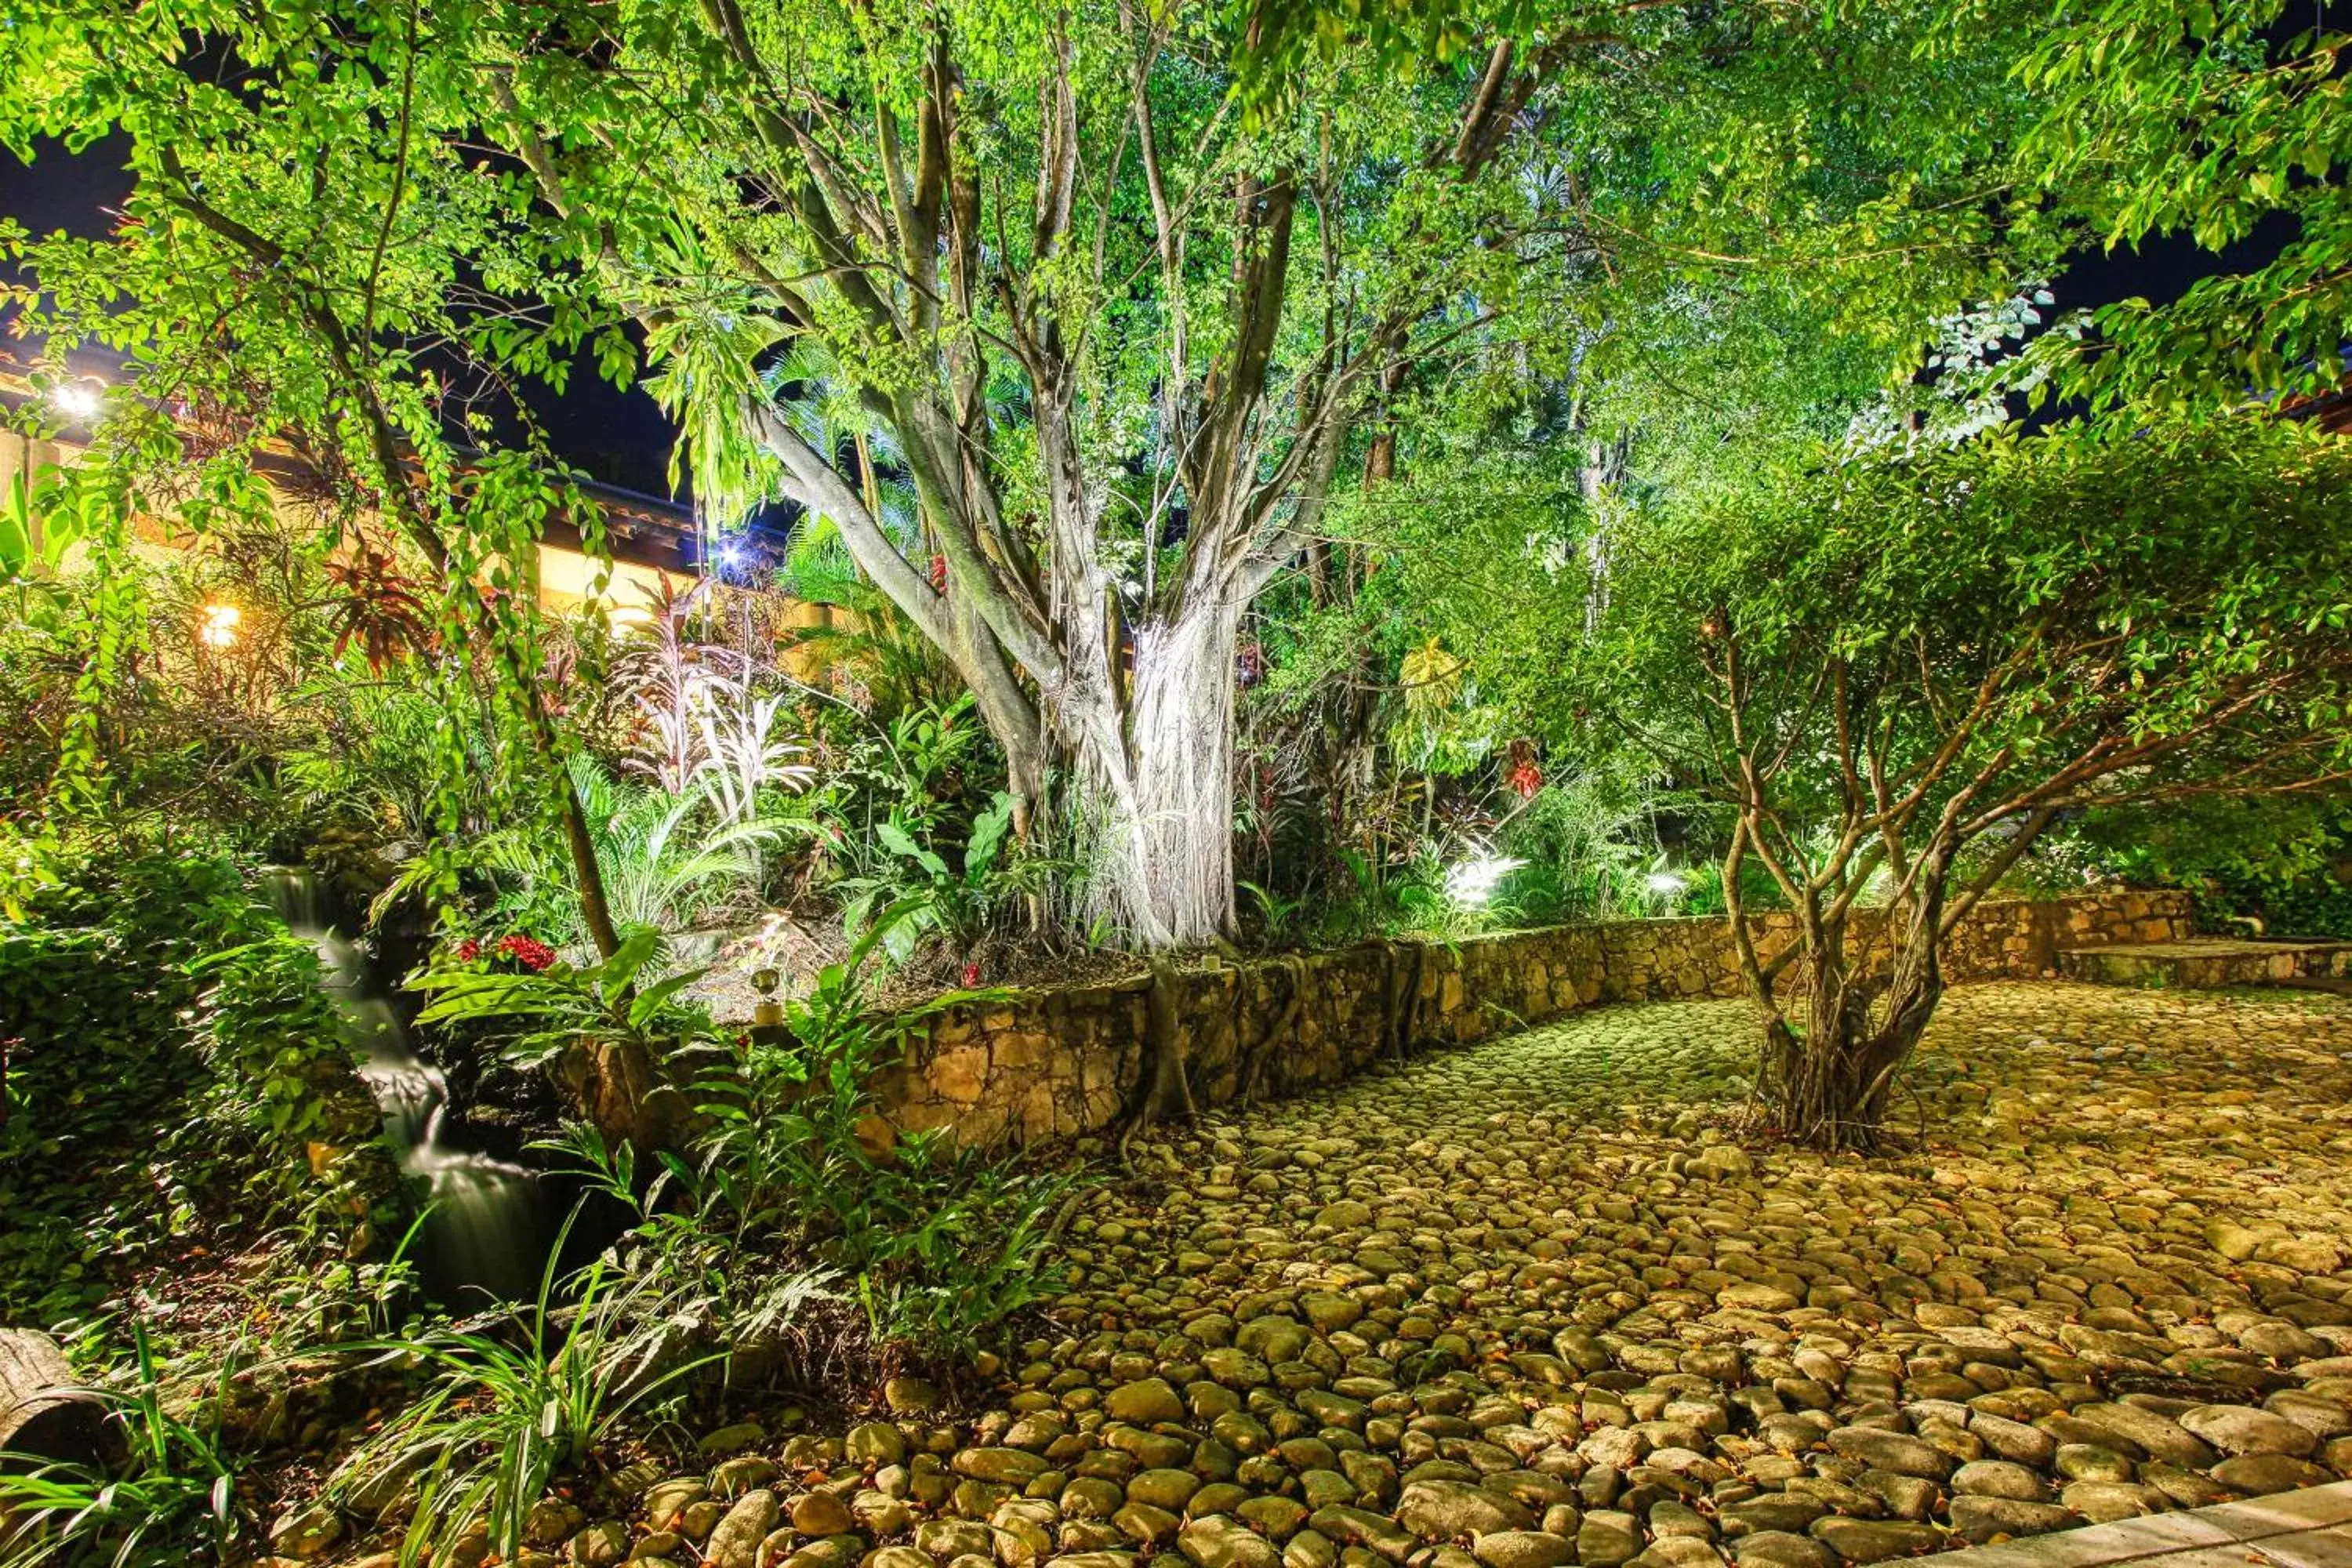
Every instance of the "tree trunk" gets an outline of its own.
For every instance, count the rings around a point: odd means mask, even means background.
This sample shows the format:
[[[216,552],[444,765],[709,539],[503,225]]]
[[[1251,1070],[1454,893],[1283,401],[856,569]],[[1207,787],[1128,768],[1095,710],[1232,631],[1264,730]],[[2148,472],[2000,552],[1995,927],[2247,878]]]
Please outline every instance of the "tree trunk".
[[[89,1464],[100,1459],[105,1436],[103,1407],[77,1380],[56,1342],[44,1334],[24,1330],[0,1330],[0,1451],[58,1462]]]
[[[1944,993],[1937,929],[1941,920],[1947,858],[1940,851],[1916,868],[1913,895],[1888,914],[1892,952],[1883,976],[1858,984],[1850,972],[1845,949],[1845,916],[1824,919],[1809,939],[1804,979],[1806,1024],[1801,1037],[1783,1026],[1775,1037],[1768,1020],[1768,1052],[1780,1062],[1774,1107],[1781,1129],[1791,1140],[1825,1152],[1876,1152],[1887,1146],[1886,1116],[1897,1076],[1914,1052]]]
[[[1035,836],[1047,828],[1047,748],[1037,712],[1001,647],[971,607],[956,600],[950,605],[954,646],[945,649],[950,664],[971,689],[980,718],[1005,756],[1009,791],[1013,797],[1015,832],[1022,843],[1035,843]]]
[[[641,1158],[650,1160],[662,1152],[684,1150],[693,1110],[685,1095],[666,1079],[659,1064],[642,1042],[583,1039],[576,1040],[559,1059],[558,1073],[577,1118],[595,1127],[610,1146],[630,1145]]]
[[[1200,946],[1231,936],[1235,925],[1232,851],[1234,670],[1239,632],[1239,609],[1228,602],[1190,605],[1178,617],[1138,629],[1129,721],[1115,753],[1100,741],[1116,727],[1100,722],[1078,725],[1076,740],[1090,794],[1097,873],[1089,890],[1097,913],[1108,915],[1148,949]]]

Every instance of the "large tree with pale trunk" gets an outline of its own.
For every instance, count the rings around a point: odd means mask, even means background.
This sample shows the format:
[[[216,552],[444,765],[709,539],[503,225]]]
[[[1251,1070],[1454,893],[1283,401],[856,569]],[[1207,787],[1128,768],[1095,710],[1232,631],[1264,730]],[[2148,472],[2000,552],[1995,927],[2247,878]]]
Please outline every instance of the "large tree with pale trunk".
[[[582,227],[603,286],[648,325],[664,396],[681,413],[706,503],[787,496],[835,528],[864,572],[952,660],[1008,758],[1014,790],[1033,819],[1054,799],[1088,860],[1089,904],[1147,947],[1201,943],[1230,931],[1234,685],[1242,622],[1252,602],[1309,540],[1359,419],[1402,365],[1482,327],[1538,271],[1571,266],[1591,247],[1544,160],[1542,91],[1587,40],[1496,46],[1481,69],[1438,71],[1421,83],[1366,82],[1253,118],[1229,94],[1223,24],[1185,8],[922,6],[887,16],[863,6],[713,1],[675,22],[627,31],[608,60],[527,48],[494,64],[494,132],[521,154],[551,207]],[[824,450],[776,408],[758,375],[769,346],[803,335],[819,340],[854,388],[876,439]],[[895,531],[872,503],[877,447],[913,482],[920,526]],[[582,114],[583,82],[595,84],[604,111]]]
[[[265,8],[222,0],[181,12],[103,3],[0,37],[0,64],[20,89],[13,135],[131,132],[147,229],[205,271],[135,279],[197,340],[261,343],[263,307],[304,328],[299,367],[388,439],[463,412],[445,374],[453,356],[510,376],[556,375],[589,332],[608,369],[634,359],[636,324],[707,511],[787,497],[836,530],[882,595],[950,660],[1004,751],[1030,831],[1047,815],[1086,858],[1085,908],[1149,948],[1212,942],[1231,928],[1234,685],[1245,619],[1280,573],[1328,570],[1321,521],[1335,486],[1380,483],[1400,466],[1390,400],[1454,362],[1510,363],[1528,304],[1598,318],[1624,280],[1845,257],[1856,320],[1982,258],[2021,216],[1971,193],[2002,117],[1999,51],[1950,49],[1916,68],[1900,114],[1853,87],[1914,58],[1914,10],[1596,0],[1444,27],[1418,58],[1318,28],[1307,43],[1279,12],[1095,0],[1012,6],[994,0],[704,0],[684,6],[498,0],[391,10],[329,0]],[[793,344],[820,351],[865,424],[835,446],[811,440],[777,377]],[[882,515],[877,465],[916,494],[911,524]],[[1235,68],[1267,57],[1291,68],[1249,90]],[[229,306],[208,328],[200,298]]]
[[[1149,948],[1213,942],[1231,931],[1234,686],[1244,618],[1270,581],[1295,563],[1320,569],[1319,521],[1335,483],[1376,482],[1394,467],[1394,437],[1370,423],[1412,371],[1503,333],[1521,300],[1604,289],[1625,269],[1663,264],[1636,231],[1642,203],[1686,203],[1688,174],[1740,109],[1734,94],[1697,113],[1747,57],[1802,73],[1814,16],[1616,0],[1580,5],[1412,74],[1363,72],[1372,56],[1309,52],[1299,80],[1252,100],[1233,90],[1244,26],[1219,10],[1129,4],[872,5],[820,0],[711,0],[660,17],[563,6],[483,32],[488,132],[531,170],[546,205],[571,226],[602,289],[646,325],[663,399],[679,414],[702,499],[722,508],[782,495],[830,523],[889,601],[943,650],[975,694],[1033,824],[1049,806],[1087,865],[1084,908]],[[786,340],[816,340],[855,392],[872,438],[825,449],[781,413],[761,371]],[[913,483],[919,523],[896,530],[873,503],[877,449]],[[1878,195],[1882,163],[1832,198]]]

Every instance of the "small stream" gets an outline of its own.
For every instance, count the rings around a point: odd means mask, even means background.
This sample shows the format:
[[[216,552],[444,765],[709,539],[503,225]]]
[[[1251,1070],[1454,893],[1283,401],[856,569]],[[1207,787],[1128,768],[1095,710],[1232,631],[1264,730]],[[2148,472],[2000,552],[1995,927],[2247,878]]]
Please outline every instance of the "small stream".
[[[359,1073],[383,1112],[384,1134],[403,1174],[423,1184],[428,1207],[419,1236],[419,1263],[435,1294],[457,1306],[486,1294],[509,1301],[533,1298],[551,1240],[540,1174],[471,1146],[461,1111],[450,1105],[445,1075],[415,1052],[388,995],[357,943],[333,929],[316,878],[303,869],[276,868],[266,874],[266,896],[293,933],[314,942],[321,962],[321,986],[335,1004]]]

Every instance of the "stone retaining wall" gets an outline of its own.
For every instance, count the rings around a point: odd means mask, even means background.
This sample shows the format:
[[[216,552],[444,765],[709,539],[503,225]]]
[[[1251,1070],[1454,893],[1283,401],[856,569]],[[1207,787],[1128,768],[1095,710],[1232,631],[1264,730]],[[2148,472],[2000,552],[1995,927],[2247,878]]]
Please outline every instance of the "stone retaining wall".
[[[1444,945],[1402,942],[1177,973],[1175,1004],[1191,1090],[1197,1104],[1224,1104],[1248,1090],[1263,1098],[1338,1081],[1407,1045],[1459,1044],[1548,1020],[1594,1003],[1738,996],[1741,990],[1727,925],[1720,917],[1613,922],[1507,933]],[[907,1131],[951,1125],[968,1144],[1081,1135],[1112,1126],[1135,1101],[1149,1067],[1146,977],[1105,985],[1040,988],[943,1013],[878,1087],[894,1121]],[[2125,891],[2045,901],[1982,903],[1948,944],[1947,971],[1956,980],[2034,977],[2055,973],[2063,948],[2178,940],[2192,933],[2189,898],[2184,893]],[[1759,947],[1769,955],[1793,933],[1792,916],[1760,916]],[[1857,914],[1851,941],[1864,954],[1885,947],[1877,917]]]
[[[2061,970],[2067,977],[2111,985],[2210,989],[2352,979],[2352,942],[2294,942],[2210,939],[2117,949],[2088,949],[2062,954]]]

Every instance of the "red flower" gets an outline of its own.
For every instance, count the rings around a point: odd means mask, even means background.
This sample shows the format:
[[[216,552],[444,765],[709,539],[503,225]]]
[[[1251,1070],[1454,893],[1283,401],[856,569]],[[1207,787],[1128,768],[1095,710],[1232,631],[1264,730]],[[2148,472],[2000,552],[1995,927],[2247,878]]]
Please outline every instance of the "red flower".
[[[544,972],[555,960],[554,951],[545,944],[520,933],[510,933],[498,941],[495,951],[499,955],[509,958],[533,973]]]
[[[961,984],[966,988],[975,987],[979,983],[982,975],[982,966],[976,962],[970,962],[963,966],[961,978]]]
[[[1504,781],[1524,800],[1530,799],[1543,787],[1543,773],[1535,759],[1533,743],[1523,739],[1511,742]]]
[[[946,593],[948,583],[948,561],[943,553],[935,553],[930,557],[929,564],[929,577],[934,591],[942,594]]]
[[[462,963],[469,963],[475,961],[480,954],[480,944],[476,939],[467,938],[460,942],[456,950],[456,958]]]

